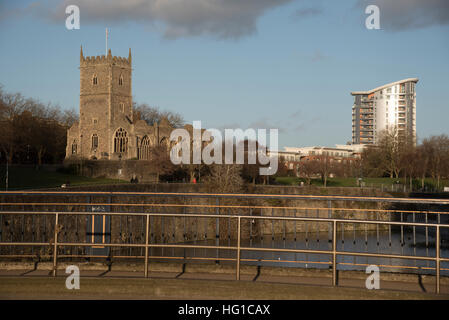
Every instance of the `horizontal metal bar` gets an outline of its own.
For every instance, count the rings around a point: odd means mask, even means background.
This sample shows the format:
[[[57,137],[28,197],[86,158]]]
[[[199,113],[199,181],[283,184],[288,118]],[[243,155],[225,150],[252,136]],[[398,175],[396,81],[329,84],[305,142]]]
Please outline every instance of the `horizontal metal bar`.
[[[353,223],[383,225],[413,226],[434,227],[438,227],[449,228],[449,224],[422,223],[414,222],[402,222],[384,221],[370,220],[348,219],[320,218],[316,218],[276,216],[263,216],[231,215],[214,215],[210,214],[172,213],[150,213],[106,212],[55,212],[21,211],[23,212],[15,211],[3,211],[5,212],[0,212],[0,214],[17,215],[53,215],[57,214],[64,215],[93,215],[120,216],[143,216],[147,215],[151,216],[168,217],[180,217],[203,218],[236,218],[247,219],[278,220],[301,221],[324,222]]]
[[[390,254],[371,253],[351,252],[347,252],[337,251],[337,255],[356,256],[372,257],[383,258],[407,259],[412,260],[413,260],[436,261],[436,257],[415,256],[398,255]]]
[[[270,252],[274,252],[297,253],[301,253],[320,254],[332,254],[333,252],[334,251],[327,250],[297,249],[276,248],[270,248],[250,247],[240,247],[240,250],[245,251],[255,251]]]
[[[270,262],[285,263],[310,264],[325,264],[329,265],[333,263],[329,261],[294,260],[284,260],[262,259],[258,259],[242,258],[241,261],[250,262]],[[236,261],[236,258],[208,257],[195,257],[173,256],[149,256],[150,259],[159,259],[182,260],[209,260]],[[104,259],[108,258],[119,259],[144,259],[144,256],[124,256],[114,255],[109,257],[96,255],[58,255],[58,258],[100,258]],[[37,258],[37,257],[50,259],[52,255],[31,255],[25,254],[23,255],[0,255],[0,258]],[[403,266],[395,265],[380,265],[379,263],[378,267],[396,268],[432,270],[437,269],[434,267]],[[367,266],[370,264],[365,264],[346,262],[339,262],[337,263],[343,265],[363,266]],[[441,268],[441,270],[448,271],[449,268]],[[449,261],[449,259],[441,259],[441,261]]]
[[[54,244],[49,242],[44,243],[30,242],[0,242],[0,246],[49,246]]]
[[[343,251],[336,251],[336,255],[359,256],[385,258],[391,258],[417,260],[436,261],[437,257],[412,256],[388,254],[355,252]],[[329,250],[296,249],[276,248],[241,247],[240,248],[241,251],[252,251],[298,253],[321,254],[333,254],[333,251]],[[238,250],[238,246],[219,246],[197,245],[160,244],[148,244],[148,247],[163,248],[207,249],[232,250]],[[0,242],[0,246],[43,246],[54,245],[51,243],[16,242]],[[100,245],[107,247],[135,247],[139,248],[146,247],[146,244],[131,244],[103,243]],[[58,247],[73,246],[88,247],[98,245],[94,243],[58,243]],[[449,261],[449,258],[439,258],[440,261]]]
[[[69,191],[61,191],[57,192],[53,191],[0,191],[0,195],[20,195],[24,196],[29,195],[59,195],[74,196],[78,195],[105,196],[146,196],[169,197],[186,197],[209,198],[238,198],[261,199],[270,199],[274,198],[281,199],[290,199],[327,200],[350,201],[381,202],[408,203],[437,204],[449,204],[449,200],[443,199],[410,198],[398,198],[376,197],[337,196],[325,196],[303,195],[262,194],[225,194],[203,193],[172,193],[150,192],[101,192],[81,191],[77,192]]]
[[[86,203],[76,202],[78,203],[56,202],[49,203],[41,202],[9,202],[0,204],[4,206],[78,206],[107,206],[130,207],[173,207],[206,208],[223,208],[246,209],[269,209],[302,210],[317,210],[330,211],[328,210],[337,211],[353,211],[374,212],[395,213],[393,214],[402,213],[431,214],[449,214],[449,212],[439,211],[402,210],[392,210],[368,208],[325,208],[307,207],[263,206],[256,206],[222,205],[191,204],[177,204],[155,203],[91,203],[93,202]]]

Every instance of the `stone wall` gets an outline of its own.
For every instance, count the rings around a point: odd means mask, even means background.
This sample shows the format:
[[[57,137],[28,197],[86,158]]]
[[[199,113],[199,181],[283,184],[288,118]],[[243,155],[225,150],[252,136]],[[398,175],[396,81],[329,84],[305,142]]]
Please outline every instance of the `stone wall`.
[[[96,178],[102,177],[107,178],[121,180],[131,181],[132,178],[137,178],[137,182],[142,183],[149,183],[156,182],[157,177],[151,168],[148,162],[136,160],[123,160],[119,161],[107,160],[96,160],[70,161],[69,160],[65,161],[65,166],[75,166],[80,175]]]

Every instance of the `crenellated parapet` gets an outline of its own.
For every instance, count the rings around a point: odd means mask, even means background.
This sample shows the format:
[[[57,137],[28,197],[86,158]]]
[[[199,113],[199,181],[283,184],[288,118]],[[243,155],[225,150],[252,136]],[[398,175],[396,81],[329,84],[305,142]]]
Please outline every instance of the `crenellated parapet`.
[[[107,57],[106,55],[90,56],[85,56],[84,57],[82,48],[81,46],[80,57],[80,66],[87,66],[101,64],[105,63],[104,64],[108,63],[109,64],[113,64],[119,66],[127,67],[131,67],[131,49],[129,49],[129,56],[128,58],[116,56],[112,56],[111,51],[111,49],[109,49]]]

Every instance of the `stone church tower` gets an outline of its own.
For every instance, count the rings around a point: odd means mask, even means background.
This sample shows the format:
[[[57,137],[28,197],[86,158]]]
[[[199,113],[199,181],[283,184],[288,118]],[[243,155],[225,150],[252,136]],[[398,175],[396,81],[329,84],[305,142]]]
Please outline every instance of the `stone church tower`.
[[[106,158],[110,159],[115,153],[123,153],[127,147],[125,144],[130,143],[129,137],[124,136],[121,145],[115,146],[110,138],[115,133],[111,131],[116,127],[126,127],[123,134],[129,132],[128,128],[132,121],[132,106],[131,75],[132,71],[131,66],[131,50],[130,50],[128,59],[112,56],[110,48],[107,56],[95,57],[84,57],[81,47],[80,58],[80,115],[79,128],[80,132],[79,151],[82,155],[91,155],[86,158]]]
[[[133,119],[132,96],[132,67],[131,48],[128,58],[113,56],[109,48],[108,55],[85,57],[81,46],[80,57],[80,115],[79,122],[75,123],[68,131],[67,136],[66,158],[116,160],[136,159],[141,160],[147,160],[152,146],[163,144],[169,146],[168,140],[170,133],[173,129],[166,119],[149,126],[144,120]]]

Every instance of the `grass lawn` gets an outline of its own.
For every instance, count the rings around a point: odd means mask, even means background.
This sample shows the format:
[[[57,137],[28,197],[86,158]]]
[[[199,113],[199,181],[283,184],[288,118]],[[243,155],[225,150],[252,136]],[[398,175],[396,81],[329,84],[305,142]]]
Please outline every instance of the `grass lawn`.
[[[108,184],[127,183],[128,181],[114,179],[100,178],[92,178],[80,176],[53,171],[48,171],[44,169],[37,170],[33,167],[25,167],[9,166],[8,190],[33,189],[59,187],[63,184],[70,182],[70,186],[103,184]],[[5,190],[6,166],[0,166],[0,190]]]
[[[381,187],[382,185],[386,188],[390,187],[398,181],[401,185],[406,183],[404,178],[398,178],[400,179],[381,177],[383,178],[363,178],[363,182],[365,183],[365,187]],[[327,186],[332,187],[358,187],[357,182],[357,178],[328,178]],[[306,180],[302,178],[292,177],[276,177],[275,179],[277,183],[284,185],[299,185],[302,180],[306,185]],[[311,184],[315,186],[323,186],[323,182],[319,179],[312,179]],[[436,186],[436,181],[427,177],[424,182],[428,185],[432,185]],[[440,180],[440,186],[449,186],[449,180]],[[409,183],[407,179],[407,187]],[[415,181],[415,186],[417,182],[419,181]]]

